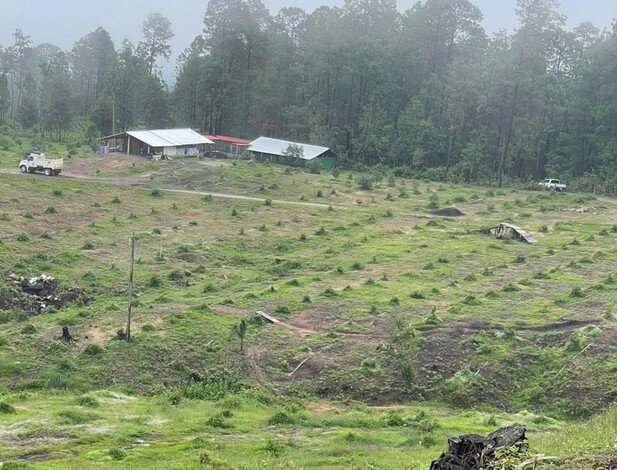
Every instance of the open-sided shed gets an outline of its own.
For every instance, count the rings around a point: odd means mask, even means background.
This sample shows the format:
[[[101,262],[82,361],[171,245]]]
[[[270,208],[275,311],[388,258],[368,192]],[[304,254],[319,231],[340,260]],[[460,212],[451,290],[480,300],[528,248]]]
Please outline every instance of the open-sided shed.
[[[122,142],[121,150],[127,154],[142,155],[162,154],[166,156],[197,156],[205,150],[206,145],[214,144],[213,142],[192,129],[161,129],[157,130],[145,130],[129,131],[102,138],[107,142],[113,140]]]

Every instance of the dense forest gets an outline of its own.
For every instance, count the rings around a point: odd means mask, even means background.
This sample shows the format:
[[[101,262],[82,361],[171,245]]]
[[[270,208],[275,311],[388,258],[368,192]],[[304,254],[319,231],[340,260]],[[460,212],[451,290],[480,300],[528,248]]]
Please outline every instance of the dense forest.
[[[253,138],[262,135],[330,146],[343,164],[359,166],[384,165],[403,175],[421,176],[437,180],[501,183],[559,176],[579,188],[617,194],[617,28],[603,32],[587,22],[567,31],[557,0],[517,0],[518,27],[513,32],[501,31],[489,36],[482,27],[482,12],[468,0],[426,0],[401,13],[394,0],[346,0],[341,8],[320,7],[310,14],[299,8],[284,8],[273,17],[260,0],[210,0],[205,11],[203,31],[178,58],[175,83],[170,88],[162,78],[160,63],[171,55],[172,24],[160,14],[150,14],[143,23],[142,40],[136,45],[125,40],[118,50],[108,32],[101,27],[78,40],[68,52],[49,44],[35,45],[20,29],[15,31],[13,44],[0,49],[0,123],[34,129],[60,140],[79,133],[89,139],[133,128],[190,127],[214,133]]]

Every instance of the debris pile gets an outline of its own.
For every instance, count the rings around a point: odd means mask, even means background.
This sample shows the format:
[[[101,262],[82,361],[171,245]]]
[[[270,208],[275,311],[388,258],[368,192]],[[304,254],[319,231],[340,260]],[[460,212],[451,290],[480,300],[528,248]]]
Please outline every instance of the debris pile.
[[[598,211],[595,207],[580,207],[578,208],[565,208],[561,210],[564,212],[587,213],[592,213],[597,215]]]
[[[525,425],[514,425],[509,427],[499,429],[485,437],[475,434],[459,436],[448,440],[448,451],[442,454],[438,460],[432,462],[430,470],[475,470],[483,468],[502,468],[497,465],[490,465],[499,459],[499,449],[511,449],[515,445],[519,451],[526,449]]]
[[[23,277],[12,273],[9,278],[13,285],[13,290],[23,295],[15,295],[12,300],[12,304],[5,306],[9,308],[20,307],[27,310],[33,314],[40,314],[45,308],[50,307],[58,309],[70,302],[78,301],[85,305],[88,301],[88,297],[78,289],[60,287],[58,282],[54,277],[43,274],[32,277]]]

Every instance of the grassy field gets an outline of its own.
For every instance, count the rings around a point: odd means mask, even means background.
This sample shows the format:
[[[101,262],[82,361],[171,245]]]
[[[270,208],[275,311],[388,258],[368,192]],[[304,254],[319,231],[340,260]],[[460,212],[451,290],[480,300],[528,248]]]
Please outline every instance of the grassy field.
[[[0,366],[0,461],[17,461],[44,468],[283,468],[425,468],[444,448],[448,436],[472,432],[487,433],[504,424],[520,421],[531,428],[531,447],[549,455],[576,456],[591,465],[595,457],[608,461],[615,436],[614,410],[605,411],[617,393],[614,357],[617,213],[616,201],[590,195],[476,187],[407,180],[385,173],[311,173],[279,166],[240,161],[184,160],[154,163],[132,157],[87,155],[66,159],[62,177],[14,174],[20,149],[0,152]],[[18,280],[42,274],[53,276],[59,284],[57,298],[36,315]],[[135,295],[131,344],[122,340],[126,321],[130,234],[136,235]],[[480,230],[503,222],[519,225],[539,240],[531,245],[480,234]],[[460,217],[437,217],[430,211],[454,206],[465,214]],[[243,319],[248,327],[243,351],[233,330]],[[281,324],[266,324],[255,312],[272,314]],[[604,412],[592,424],[566,424]],[[61,341],[62,326],[70,329],[74,342]]]

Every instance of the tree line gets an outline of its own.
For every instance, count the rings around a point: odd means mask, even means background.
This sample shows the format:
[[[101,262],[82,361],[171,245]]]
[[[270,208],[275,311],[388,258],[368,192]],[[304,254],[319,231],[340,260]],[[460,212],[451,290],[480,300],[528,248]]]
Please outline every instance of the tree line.
[[[273,17],[260,0],[210,0],[204,13],[203,30],[178,58],[175,85],[170,89],[161,77],[160,60],[170,57],[171,22],[159,14],[150,14],[143,23],[143,38],[136,46],[125,40],[117,50],[109,34],[102,27],[78,40],[69,52],[48,44],[35,46],[23,32],[15,31],[14,44],[0,50],[0,120],[16,121],[26,128],[37,128],[60,139],[70,126],[80,126],[99,136],[138,127],[154,128],[180,126],[248,138],[264,135],[331,147],[343,164],[361,166],[384,165],[401,174],[424,176],[432,179],[501,184],[505,181],[558,177],[574,182],[581,188],[617,193],[617,79],[617,28],[601,31],[588,22],[567,31],[557,0],[516,0],[519,25],[513,32],[500,31],[489,36],[482,26],[482,12],[468,0],[425,0],[400,13],[394,0],[345,0],[342,7],[321,7],[310,13],[298,8],[283,8]]]

